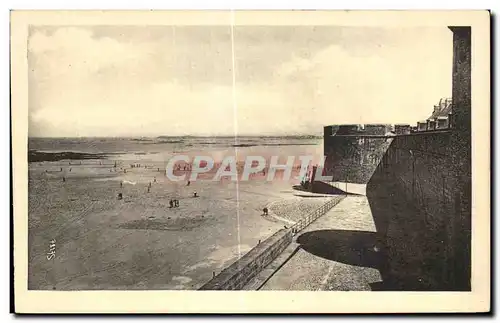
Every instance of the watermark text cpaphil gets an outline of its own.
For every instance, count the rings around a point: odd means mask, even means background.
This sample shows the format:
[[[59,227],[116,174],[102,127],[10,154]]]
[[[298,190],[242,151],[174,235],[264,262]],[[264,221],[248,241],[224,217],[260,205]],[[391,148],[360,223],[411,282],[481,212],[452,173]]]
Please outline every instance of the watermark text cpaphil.
[[[277,179],[277,173],[280,180],[310,180],[313,175],[316,180],[331,181],[333,177],[325,174],[325,157],[315,158],[311,155],[301,156],[287,156],[285,157],[273,156],[267,159],[262,156],[248,156],[243,160],[238,161],[235,156],[227,156],[220,161],[215,161],[213,157],[204,155],[200,156],[176,155],[171,158],[166,165],[165,174],[170,181],[193,181],[202,180],[219,181],[223,180],[238,181],[259,180],[272,181]]]

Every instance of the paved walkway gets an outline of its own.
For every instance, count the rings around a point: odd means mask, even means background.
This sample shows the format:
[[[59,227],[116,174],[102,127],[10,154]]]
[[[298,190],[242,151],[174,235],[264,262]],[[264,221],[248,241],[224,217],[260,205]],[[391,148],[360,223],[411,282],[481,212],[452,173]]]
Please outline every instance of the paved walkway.
[[[366,196],[348,196],[335,207],[296,236],[293,243],[274,261],[255,278],[245,289],[276,290],[339,290],[343,291],[358,290],[371,290],[370,284],[382,281],[378,268],[382,261],[380,252],[375,246],[375,227],[368,202]]]

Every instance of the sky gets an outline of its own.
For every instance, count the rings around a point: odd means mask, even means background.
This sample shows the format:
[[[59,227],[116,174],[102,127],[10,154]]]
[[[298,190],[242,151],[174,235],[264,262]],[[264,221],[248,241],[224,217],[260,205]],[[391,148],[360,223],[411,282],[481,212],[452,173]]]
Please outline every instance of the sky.
[[[135,136],[182,135],[276,135],[321,134],[325,125],[348,123],[415,123],[428,117],[441,97],[451,97],[452,73],[452,32],[446,27],[393,28],[322,26],[221,26],[30,26],[28,43],[29,89],[29,135],[33,137]]]

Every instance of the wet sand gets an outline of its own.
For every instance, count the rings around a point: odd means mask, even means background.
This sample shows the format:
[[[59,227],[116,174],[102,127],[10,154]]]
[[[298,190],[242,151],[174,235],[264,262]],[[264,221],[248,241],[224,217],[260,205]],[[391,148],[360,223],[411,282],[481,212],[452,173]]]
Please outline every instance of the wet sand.
[[[107,289],[196,289],[212,278],[213,272],[218,273],[258,243],[300,216],[324,203],[325,198],[297,197],[290,182],[276,181],[221,182],[203,181],[192,182],[189,187],[183,182],[171,182],[164,176],[163,165],[150,163],[143,167],[130,168],[129,162],[119,161],[116,173],[111,160],[94,160],[29,163],[29,289],[84,290]],[[47,260],[51,239],[55,239],[56,250],[54,259]],[[170,198],[178,198],[180,206],[176,208],[169,208]],[[270,208],[270,216],[262,216],[262,209],[266,206]],[[123,194],[123,200],[117,199],[118,192]],[[197,192],[199,197],[193,198],[193,191]],[[149,194],[148,183],[152,182]]]

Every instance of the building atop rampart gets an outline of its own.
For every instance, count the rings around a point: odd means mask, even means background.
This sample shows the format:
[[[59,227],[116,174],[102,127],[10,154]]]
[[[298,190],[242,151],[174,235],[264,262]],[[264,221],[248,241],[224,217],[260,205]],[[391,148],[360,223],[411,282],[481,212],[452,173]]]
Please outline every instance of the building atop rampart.
[[[417,132],[426,131],[443,130],[452,128],[453,124],[453,106],[451,98],[441,98],[438,104],[434,105],[434,109],[432,113],[426,120],[422,120],[417,123]]]

